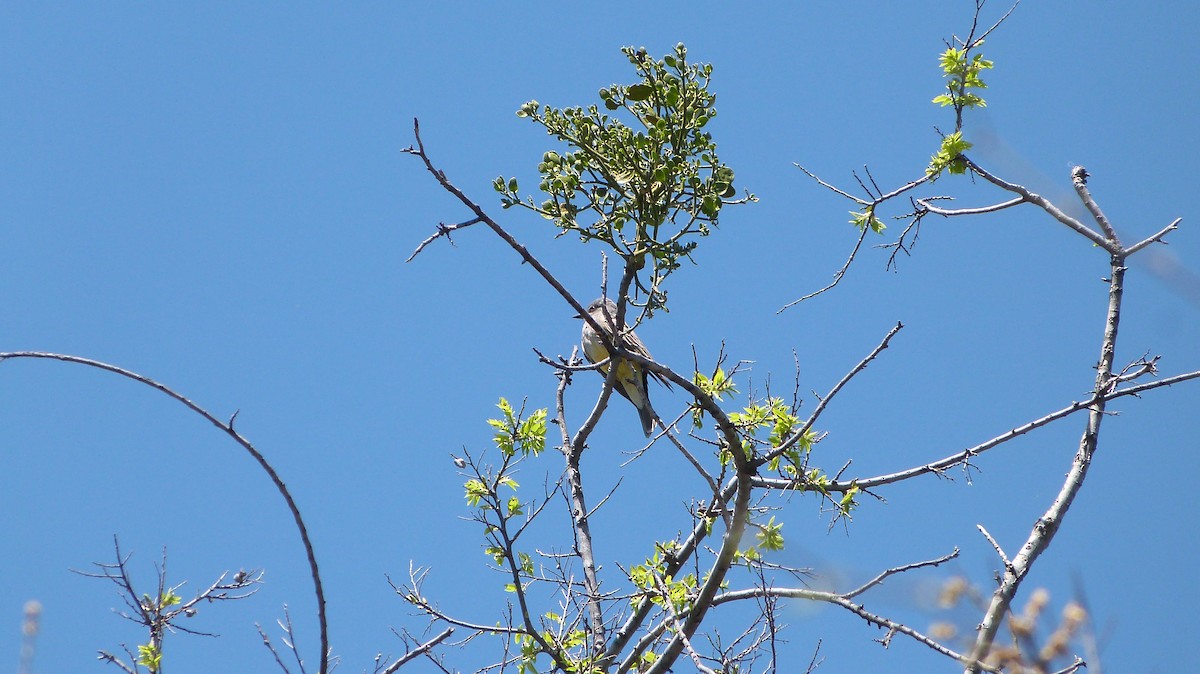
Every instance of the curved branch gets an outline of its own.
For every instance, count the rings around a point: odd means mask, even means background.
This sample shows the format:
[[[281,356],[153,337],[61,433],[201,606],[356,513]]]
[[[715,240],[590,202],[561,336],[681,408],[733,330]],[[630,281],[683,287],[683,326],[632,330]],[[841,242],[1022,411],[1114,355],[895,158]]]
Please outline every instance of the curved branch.
[[[988,206],[970,208],[952,209],[944,209],[934,205],[925,200],[920,199],[916,200],[919,205],[929,212],[938,215],[949,217],[965,215],[975,215],[995,212],[1024,203],[1028,203],[1028,200],[1023,196],[1018,196],[1008,201]]]
[[[184,405],[213,424],[246,450],[267,474],[285,501],[297,526],[307,558],[317,600],[320,644],[319,674],[328,673],[329,647],[325,597],[313,546],[298,507],[283,481],[261,453],[244,437],[233,428],[234,413],[229,422],[223,422],[195,403],[161,383],[129,370],[99,361],[65,354],[22,351],[18,352],[0,352],[0,361],[23,358],[54,360],[88,366],[116,374],[156,389]]]
[[[1091,229],[1078,220],[1065,213],[1049,200],[1023,186],[1008,182],[990,173],[971,160],[965,155],[958,156],[964,162],[977,174],[993,184],[1007,191],[1020,195],[1024,200],[1037,206],[1060,222],[1084,236],[1097,245],[1112,254],[1116,254],[1119,250],[1116,243],[1107,239]]]

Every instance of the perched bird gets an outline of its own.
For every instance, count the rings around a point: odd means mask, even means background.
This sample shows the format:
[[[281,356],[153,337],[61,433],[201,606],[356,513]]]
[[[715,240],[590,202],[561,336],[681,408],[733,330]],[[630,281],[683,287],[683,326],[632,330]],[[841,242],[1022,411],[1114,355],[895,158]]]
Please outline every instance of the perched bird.
[[[638,412],[644,432],[647,438],[652,434],[656,418],[648,396],[648,371],[641,364],[623,359],[616,359],[616,374],[613,388],[634,405]],[[613,328],[617,313],[617,306],[612,300],[601,297],[588,304],[587,312],[605,331],[611,341],[615,341],[613,337]],[[588,362],[597,363],[609,358],[609,353],[599,335],[585,319],[582,331],[582,347]],[[626,351],[651,360],[651,355],[633,331],[626,331],[621,337],[619,345]],[[653,373],[654,378],[669,389],[670,383],[659,374]],[[607,376],[610,363],[600,368],[601,373]]]

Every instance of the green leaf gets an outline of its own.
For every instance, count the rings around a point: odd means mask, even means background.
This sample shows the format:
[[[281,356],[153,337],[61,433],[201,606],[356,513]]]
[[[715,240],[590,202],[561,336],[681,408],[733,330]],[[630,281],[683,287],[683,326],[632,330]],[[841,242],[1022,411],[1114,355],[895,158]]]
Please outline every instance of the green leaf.
[[[644,84],[635,84],[628,87],[626,96],[628,100],[639,101],[644,101],[650,98],[653,92],[653,88],[651,86]]]
[[[152,643],[142,645],[138,645],[138,653],[137,664],[145,667],[153,674],[157,673],[161,668],[162,652]]]
[[[472,479],[466,482],[464,486],[465,490],[465,497],[470,507],[477,507],[483,498],[488,495],[488,491],[485,485],[480,480]]]
[[[766,524],[761,526],[756,535],[758,541],[758,545],[767,550],[778,551],[784,549],[784,539],[781,532],[783,524],[776,524],[773,515]]]

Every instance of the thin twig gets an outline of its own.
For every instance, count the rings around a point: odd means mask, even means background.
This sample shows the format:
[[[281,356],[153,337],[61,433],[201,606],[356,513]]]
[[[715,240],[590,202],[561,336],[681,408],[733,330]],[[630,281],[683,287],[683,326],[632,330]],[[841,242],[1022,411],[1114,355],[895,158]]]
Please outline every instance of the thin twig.
[[[812,428],[824,410],[841,389],[848,384],[852,378],[867,367],[881,352],[887,348],[891,340],[904,326],[899,322],[891,328],[879,344],[838,382],[820,401],[806,422],[776,449],[756,461],[756,465],[764,465],[787,451],[808,433]]]
[[[786,598],[819,601],[839,606],[862,618],[869,623],[909,637],[935,651],[958,661],[964,660],[965,656],[944,645],[932,638],[902,623],[897,622],[866,610],[863,606],[840,594],[803,588],[755,588],[725,592],[714,598],[714,604],[718,604],[757,598],[765,594]],[[980,664],[981,669],[990,672],[999,672],[997,667]]]
[[[393,674],[403,665],[429,651],[438,644],[452,635],[454,631],[453,627],[448,627],[439,634],[428,641],[418,646],[407,653],[381,672],[381,674]]]
[[[1162,238],[1171,232],[1177,229],[1182,218],[1176,218],[1174,221],[1156,233],[1147,238],[1132,245],[1125,250],[1125,255],[1129,256],[1156,242],[1161,242]]]
[[[987,529],[981,524],[976,527],[981,533],[994,548],[1001,560],[1003,565],[1006,569],[1011,568],[1012,564],[1009,558],[1000,545]]]
[[[916,200],[919,205],[929,212],[938,215],[949,217],[968,215],[975,215],[995,212],[1028,202],[1026,198],[1022,196],[1018,196],[1008,201],[988,206],[970,208],[952,209],[944,209],[934,205],[925,200],[920,199]]]
[[[1119,397],[1134,395],[1153,389],[1200,378],[1200,370],[1114,391],[1101,396],[1096,396],[1070,405],[1036,420],[1025,424],[970,448],[931,463],[886,475],[832,482],[826,489],[832,492],[842,492],[854,486],[864,489],[892,483],[929,473],[941,473],[946,469],[962,463],[988,450],[1035,429],[1075,413],[1089,408],[1101,400],[1109,401]],[[793,480],[772,480],[765,478],[758,478],[755,485],[776,488],[794,489],[796,485]]]
[[[851,591],[840,595],[847,599],[851,599],[882,583],[889,576],[924,567],[935,567],[959,556],[959,550],[956,546],[952,552],[937,558],[908,564],[897,567],[887,569],[863,585]]]
[[[794,165],[820,185],[848,199],[853,201],[862,206],[868,206],[871,202],[854,196],[826,182],[800,164],[796,163]]]
[[[871,231],[870,226],[864,226],[850,253],[841,268],[835,273],[831,282],[825,286],[815,291],[809,293],[784,305],[775,312],[779,314],[793,306],[824,293],[832,289],[839,284],[856,257],[865,239],[867,233]]]
[[[483,221],[477,217],[468,221],[451,225],[447,225],[443,223],[439,223],[436,232],[428,237],[420,243],[414,251],[404,262],[410,262],[428,245],[444,235],[453,246],[453,242],[450,238],[450,234],[457,229],[465,228]]]

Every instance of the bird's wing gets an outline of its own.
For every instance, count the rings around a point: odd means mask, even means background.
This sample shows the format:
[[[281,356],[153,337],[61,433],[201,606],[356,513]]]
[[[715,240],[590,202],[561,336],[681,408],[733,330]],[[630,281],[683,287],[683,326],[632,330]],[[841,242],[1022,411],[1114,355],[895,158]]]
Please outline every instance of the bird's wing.
[[[654,359],[638,336],[634,332],[629,332],[624,336],[625,348],[629,351],[650,360]],[[646,371],[666,388],[671,390],[671,385],[665,377],[656,372]]]

